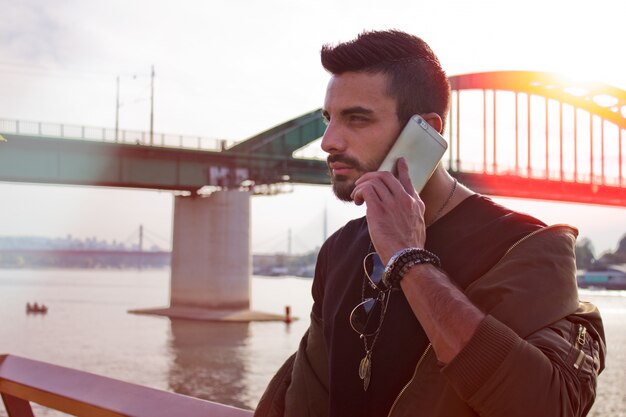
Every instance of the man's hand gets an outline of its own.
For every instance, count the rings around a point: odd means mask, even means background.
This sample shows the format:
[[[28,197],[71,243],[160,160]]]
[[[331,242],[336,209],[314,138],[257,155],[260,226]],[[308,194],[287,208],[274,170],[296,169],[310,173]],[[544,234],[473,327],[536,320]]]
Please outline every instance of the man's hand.
[[[371,240],[382,261],[386,264],[393,254],[399,250],[409,247],[424,248],[426,235],[424,218],[425,206],[413,187],[409,176],[407,163],[404,158],[399,158],[396,163],[397,179],[391,172],[369,172],[360,177],[355,183],[355,188],[351,195],[356,205],[367,204],[366,216]]]
[[[392,255],[399,250],[408,247],[423,248],[426,236],[424,219],[425,205],[415,191],[409,177],[407,164],[403,157],[396,162],[397,178],[391,172],[370,172],[365,174],[356,181],[352,197],[356,204],[367,204],[366,216],[371,239],[382,261],[386,264]],[[432,344],[439,361],[447,364],[460,352],[470,339],[485,316],[451,281],[443,271],[429,264],[420,264],[410,268],[399,284],[416,318],[420,322]]]

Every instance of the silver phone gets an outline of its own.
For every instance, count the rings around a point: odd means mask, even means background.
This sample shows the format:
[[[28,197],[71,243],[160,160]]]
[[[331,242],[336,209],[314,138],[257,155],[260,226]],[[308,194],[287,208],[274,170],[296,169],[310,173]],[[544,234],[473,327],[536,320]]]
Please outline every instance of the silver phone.
[[[419,194],[431,176],[446,150],[448,145],[444,138],[427,122],[418,115],[414,115],[409,120],[377,171],[392,171],[396,161],[399,157],[403,157],[407,160],[410,178],[415,189]]]

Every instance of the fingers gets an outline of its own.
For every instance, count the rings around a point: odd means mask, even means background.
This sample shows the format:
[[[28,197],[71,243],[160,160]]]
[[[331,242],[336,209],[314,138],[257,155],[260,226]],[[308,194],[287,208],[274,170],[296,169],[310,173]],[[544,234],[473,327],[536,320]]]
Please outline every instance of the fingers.
[[[365,173],[355,181],[355,187],[351,195],[354,202],[358,205],[367,204],[366,216],[368,221],[368,228],[374,246],[385,259],[392,255],[386,252],[394,253],[393,249],[401,247],[422,247],[425,240],[424,223],[423,218],[425,207],[423,202],[416,193],[412,186],[408,173],[408,167],[405,161],[401,159],[394,168],[397,174],[395,177],[391,172],[378,171]]]
[[[376,201],[381,201],[391,199],[399,199],[406,195],[405,190],[405,185],[402,185],[390,172],[369,172],[360,177],[355,183],[355,188],[352,194],[352,198],[355,203],[359,205],[366,201],[372,202],[372,198]],[[408,173],[404,173],[405,181],[408,181],[409,187],[411,187]],[[410,194],[412,197],[416,194],[414,190]]]
[[[418,196],[413,186],[411,179],[409,175],[409,170],[408,165],[405,158],[402,157],[397,159],[394,170],[399,181],[406,192],[413,197]]]
[[[362,184],[354,189],[351,195],[353,200],[355,204],[359,206],[366,202],[382,202],[384,197],[382,192],[384,191],[370,182]]]
[[[383,181],[377,176],[365,174],[355,182],[355,188],[352,193],[351,196],[356,205],[360,205],[367,201],[372,202],[378,202],[390,197],[391,193],[384,181]]]

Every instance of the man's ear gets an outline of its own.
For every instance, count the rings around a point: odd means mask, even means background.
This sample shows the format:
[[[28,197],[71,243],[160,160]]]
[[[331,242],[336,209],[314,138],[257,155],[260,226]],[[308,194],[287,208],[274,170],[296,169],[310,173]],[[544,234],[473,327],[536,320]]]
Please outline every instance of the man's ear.
[[[429,113],[421,114],[420,116],[434,128],[437,132],[442,133],[443,125],[442,119],[441,118],[437,113],[431,112]]]

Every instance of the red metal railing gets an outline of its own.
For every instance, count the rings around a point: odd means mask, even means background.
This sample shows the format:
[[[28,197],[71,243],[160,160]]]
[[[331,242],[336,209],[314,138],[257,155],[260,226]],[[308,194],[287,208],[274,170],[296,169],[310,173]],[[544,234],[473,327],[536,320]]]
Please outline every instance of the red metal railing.
[[[0,393],[9,417],[34,417],[31,402],[75,416],[94,417],[170,417],[175,416],[196,417],[251,417],[254,412],[208,401],[146,387],[76,370],[11,355],[0,355]]]

